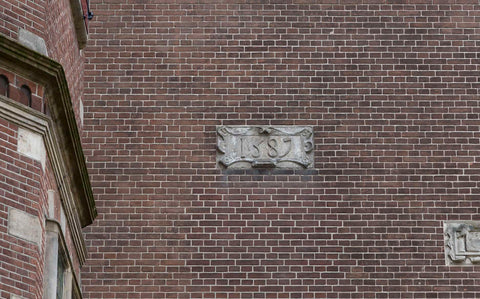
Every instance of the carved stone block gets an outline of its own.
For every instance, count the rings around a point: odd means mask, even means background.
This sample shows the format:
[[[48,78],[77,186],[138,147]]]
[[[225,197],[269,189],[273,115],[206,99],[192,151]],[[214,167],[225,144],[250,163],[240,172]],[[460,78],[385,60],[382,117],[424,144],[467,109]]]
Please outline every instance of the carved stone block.
[[[40,222],[38,218],[33,215],[27,213],[23,211],[13,208],[9,209],[8,224],[8,233],[14,236],[34,243],[40,246],[42,239],[42,234]]]
[[[480,263],[480,222],[447,222],[444,224],[445,244],[446,265],[463,265],[476,264]]]
[[[226,168],[292,168],[312,168],[314,163],[313,150],[314,146],[313,141],[313,129],[310,127],[288,126],[270,126],[266,127],[256,126],[219,126],[217,129],[217,147],[218,151],[217,160],[219,164]]]
[[[42,135],[29,130],[24,129],[19,127],[18,132],[18,139],[17,148],[18,152],[22,154],[40,162],[43,169],[45,169],[46,159],[46,150],[43,139]]]

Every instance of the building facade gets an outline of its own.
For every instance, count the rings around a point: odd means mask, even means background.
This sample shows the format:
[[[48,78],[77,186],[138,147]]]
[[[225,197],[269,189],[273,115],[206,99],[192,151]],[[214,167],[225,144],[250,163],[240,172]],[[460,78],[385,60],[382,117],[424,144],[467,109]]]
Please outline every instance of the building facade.
[[[66,1],[0,1],[0,150],[0,220],[0,298],[55,298],[54,292],[78,298],[480,298],[480,200],[480,108],[479,101],[480,5],[475,0],[265,0],[118,0]],[[90,21],[86,27],[90,8],[96,16]],[[51,273],[65,273],[57,279]]]
[[[86,49],[84,146],[99,211],[98,221],[86,230],[90,257],[82,277],[87,298],[418,298],[426,297],[471,298],[480,296],[476,242],[479,201],[479,10],[478,1],[462,0],[349,1],[345,0],[245,0],[91,1],[95,17],[90,26],[89,44]],[[274,131],[282,129],[313,128],[313,164],[282,166],[279,158],[299,143]]]
[[[83,17],[82,3],[78,1],[31,1],[27,3],[15,1],[0,1],[0,118],[0,298],[20,299],[37,298],[82,299],[80,268],[88,257],[82,228],[92,223],[96,215],[95,205],[81,144],[81,96],[83,92],[83,56],[82,49],[86,43],[86,24]]]

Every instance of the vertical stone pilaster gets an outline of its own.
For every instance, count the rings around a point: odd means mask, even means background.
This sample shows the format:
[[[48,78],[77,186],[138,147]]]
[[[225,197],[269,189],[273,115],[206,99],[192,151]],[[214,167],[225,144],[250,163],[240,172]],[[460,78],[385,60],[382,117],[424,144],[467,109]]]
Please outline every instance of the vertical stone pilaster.
[[[45,270],[44,285],[44,298],[56,298],[57,280],[58,259],[59,245],[59,237],[58,232],[50,230],[48,229],[52,227],[47,225],[46,242]]]

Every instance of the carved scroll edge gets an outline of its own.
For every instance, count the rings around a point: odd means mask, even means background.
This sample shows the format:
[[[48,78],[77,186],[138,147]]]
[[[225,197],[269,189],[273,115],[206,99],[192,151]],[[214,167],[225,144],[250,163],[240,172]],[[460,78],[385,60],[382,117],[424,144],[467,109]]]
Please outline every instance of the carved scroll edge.
[[[252,168],[276,168],[279,163],[286,162],[294,163],[300,166],[304,169],[313,168],[313,155],[310,153],[314,150],[313,135],[313,128],[309,126],[225,126],[217,126],[217,161],[226,168],[238,162],[246,162],[250,164]],[[299,159],[295,158],[280,158],[265,160],[250,159],[242,157],[240,158],[227,156],[227,149],[226,138],[228,135],[237,136],[301,136],[303,139],[302,144],[305,157]]]
[[[444,240],[445,262],[447,266],[471,266],[480,264],[480,250],[469,250],[467,243],[468,235],[472,233],[480,233],[480,222],[468,221],[461,222],[459,221],[448,221],[444,223]]]

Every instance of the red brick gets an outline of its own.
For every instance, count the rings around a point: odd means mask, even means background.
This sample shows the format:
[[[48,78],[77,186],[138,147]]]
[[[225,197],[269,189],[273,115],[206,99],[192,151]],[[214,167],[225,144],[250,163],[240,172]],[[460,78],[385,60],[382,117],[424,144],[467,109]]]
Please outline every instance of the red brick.
[[[480,15],[474,0],[342,1],[277,1],[269,3],[176,0],[170,3],[143,3],[128,0],[123,5],[113,1],[91,4],[95,17],[89,24],[89,44],[84,55],[68,48],[73,36],[53,35],[45,38],[53,57],[64,64],[74,101],[78,100],[85,84],[85,108],[84,147],[100,214],[95,226],[86,229],[91,255],[83,274],[84,298],[125,297],[127,292],[136,298],[227,297],[293,298],[384,297],[475,297],[475,271],[459,267],[444,267],[442,221],[447,219],[470,220],[477,218],[478,181],[478,70],[475,16]],[[256,170],[224,171],[216,165],[215,125],[313,125],[315,137],[315,169],[298,171]],[[62,4],[35,13],[42,20],[52,20]],[[34,21],[36,34],[56,26],[53,21]],[[14,37],[17,23],[11,19],[1,32]],[[115,283],[105,273],[122,276]]]

